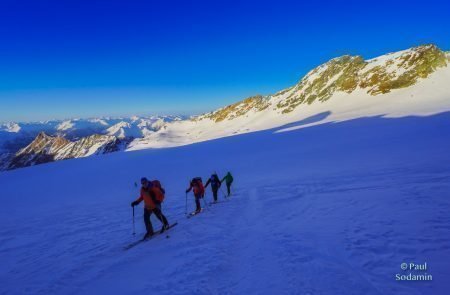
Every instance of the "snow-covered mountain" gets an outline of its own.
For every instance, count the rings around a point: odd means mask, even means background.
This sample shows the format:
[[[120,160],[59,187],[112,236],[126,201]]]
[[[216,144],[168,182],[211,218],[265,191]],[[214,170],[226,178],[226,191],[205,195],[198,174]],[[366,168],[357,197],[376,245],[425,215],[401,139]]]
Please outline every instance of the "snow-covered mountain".
[[[0,132],[2,131],[4,132],[17,133],[19,132],[21,128],[17,123],[12,122],[8,122],[6,123],[0,124]]]
[[[102,118],[59,120],[29,123],[21,123],[9,122],[0,125],[0,170],[17,168],[56,160],[89,156],[93,154],[103,154],[102,147],[109,145],[108,152],[123,149],[125,143],[129,143],[134,138],[143,137],[160,129],[168,122],[183,119],[179,116],[160,116],[142,117],[135,116],[128,118]],[[67,146],[55,150],[55,146],[51,147],[56,141],[57,148],[63,140],[68,141]],[[36,148],[43,144],[47,147],[44,149]],[[69,147],[78,152],[68,151]],[[113,146],[120,146],[120,148],[113,148]]]
[[[195,118],[164,124],[141,139],[133,141],[135,152],[118,152],[106,156],[59,162],[2,173],[0,179],[0,294],[231,294],[362,294],[373,295],[448,294],[450,270],[450,170],[450,86],[449,55],[432,46],[424,46],[362,62],[350,57],[335,59],[312,71],[296,85],[274,95],[253,97],[238,103]],[[136,217],[129,204],[140,195],[136,184],[142,176],[160,180],[167,194],[162,209],[170,223],[179,223],[176,227],[128,250],[123,249],[142,237],[146,231],[142,218],[142,203],[136,210]],[[61,158],[65,155],[88,156],[89,151],[108,150],[95,136],[117,138],[110,135],[98,135],[74,141],[41,133],[21,154],[23,163],[41,161],[48,155]],[[223,176],[228,170],[233,174],[232,196],[225,199],[223,189],[219,190],[220,203],[211,205],[212,193],[209,186],[202,203],[206,210],[192,218],[184,217],[194,209],[194,196],[184,193],[191,178],[197,176],[207,178],[213,172]],[[143,130],[153,123],[132,118]],[[183,145],[176,148],[144,150],[145,147],[161,147]],[[156,231],[161,223],[152,215],[151,220]],[[413,269],[411,263],[429,268]],[[407,279],[422,276],[429,279]]]
[[[4,168],[7,169],[13,169],[65,159],[85,157],[93,155],[103,154],[123,150],[129,142],[131,140],[108,135],[100,135],[96,134],[86,137],[84,137],[76,141],[70,141],[60,136],[49,136],[42,131],[30,144],[16,153],[10,160]]]
[[[116,124],[115,124],[107,129],[106,128],[106,133],[109,135],[115,136],[119,138],[134,137],[134,138],[143,136],[143,128],[137,124],[132,124],[128,122],[122,121]]]
[[[428,114],[450,110],[450,59],[450,54],[443,51],[434,45],[424,45],[366,60],[360,56],[344,56],[333,59],[312,70],[295,85],[272,95],[265,96],[257,95],[189,120],[167,124],[164,128],[134,141],[130,146],[130,150],[159,147],[177,146],[227,136],[272,128],[308,119],[295,128],[328,122],[346,120],[366,116],[376,115],[397,116]]]
[[[41,131],[51,135],[55,135],[63,136],[69,139],[77,139],[97,133],[98,134],[112,135],[109,130],[114,128],[121,129],[116,126],[129,126],[128,128],[130,133],[123,133],[124,137],[137,137],[142,136],[144,128],[154,131],[161,127],[161,122],[164,123],[183,119],[183,116],[158,116],[142,117],[135,116],[127,118],[98,118],[80,119],[56,120],[37,122],[8,122],[0,124],[0,133],[15,133],[17,137],[28,136],[36,137]]]
[[[177,117],[146,117],[116,118],[77,119],[62,121],[51,121],[43,123],[40,130],[36,124],[5,124],[3,134],[30,134],[30,130],[39,130],[55,136],[62,136],[72,141],[95,134],[103,134],[127,141],[134,139],[127,145],[126,150],[133,150],[177,146],[223,137],[283,126],[287,127],[277,132],[319,124],[347,120],[367,116],[381,115],[392,117],[432,114],[450,110],[450,54],[441,50],[434,45],[424,45],[366,60],[359,56],[344,56],[333,59],[312,70],[295,85],[272,95],[257,95],[208,113],[188,119]]]

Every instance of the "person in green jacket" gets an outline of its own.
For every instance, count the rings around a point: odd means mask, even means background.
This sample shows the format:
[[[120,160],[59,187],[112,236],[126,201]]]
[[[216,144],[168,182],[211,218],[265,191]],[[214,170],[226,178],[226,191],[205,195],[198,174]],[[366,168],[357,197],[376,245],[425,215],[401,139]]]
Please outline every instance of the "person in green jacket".
[[[221,181],[221,183],[225,180],[227,188],[228,197],[230,196],[231,192],[231,185],[233,181],[233,177],[229,171]]]

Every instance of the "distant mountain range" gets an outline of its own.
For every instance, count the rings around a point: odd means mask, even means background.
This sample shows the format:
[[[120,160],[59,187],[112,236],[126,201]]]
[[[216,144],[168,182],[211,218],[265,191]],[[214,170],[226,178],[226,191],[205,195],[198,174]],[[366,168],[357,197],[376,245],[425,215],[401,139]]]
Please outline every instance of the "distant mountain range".
[[[11,122],[0,124],[0,167],[7,170],[64,159],[82,157],[122,150],[134,139],[147,136],[163,127],[165,123],[185,119],[185,117],[177,116],[163,116],[141,117],[135,116],[130,118],[103,118],[59,120],[29,123],[21,123]]]
[[[12,169],[50,162],[58,160],[83,157],[113,152],[123,150],[132,139],[133,138],[120,138],[110,135],[100,135],[96,134],[84,137],[76,141],[70,141],[60,136],[55,136],[53,137],[41,132],[32,142],[24,148],[19,150],[9,161],[6,169]]]
[[[142,137],[158,130],[163,124],[167,122],[186,119],[181,116],[160,116],[142,117],[134,116],[129,118],[102,118],[80,119],[60,120],[44,121],[40,122],[24,123],[9,122],[0,124],[0,133],[3,135],[8,132],[11,136],[24,136],[28,135],[33,137],[42,132],[57,136],[62,136],[68,139],[77,139],[94,134],[112,135],[123,138],[126,137]]]
[[[106,118],[85,120],[81,119],[35,123],[7,123],[0,125],[0,150],[3,150],[0,160],[4,169],[12,169],[62,159],[82,157],[122,150],[133,150],[184,145],[221,137],[278,127],[281,131],[324,123],[368,116],[384,115],[389,116],[424,115],[450,110],[450,54],[441,50],[434,45],[424,45],[366,60],[359,56],[351,56],[347,55],[333,59],[313,69],[295,85],[272,95],[256,95],[214,111],[193,118],[171,117],[161,117],[116,119]]]

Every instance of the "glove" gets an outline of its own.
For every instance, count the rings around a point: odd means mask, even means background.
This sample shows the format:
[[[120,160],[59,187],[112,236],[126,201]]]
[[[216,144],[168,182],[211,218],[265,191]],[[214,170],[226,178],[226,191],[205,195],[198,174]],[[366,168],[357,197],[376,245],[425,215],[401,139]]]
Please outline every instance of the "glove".
[[[190,191],[188,190],[184,191],[187,193]]]
[[[136,206],[137,204],[138,206],[138,202],[137,201],[133,201],[131,204],[132,207]]]

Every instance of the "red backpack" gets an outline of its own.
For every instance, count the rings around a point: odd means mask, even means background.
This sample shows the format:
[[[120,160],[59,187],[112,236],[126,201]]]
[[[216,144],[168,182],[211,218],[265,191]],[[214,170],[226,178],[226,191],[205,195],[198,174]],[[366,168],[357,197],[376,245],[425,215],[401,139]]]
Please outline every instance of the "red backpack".
[[[203,197],[205,192],[204,185],[203,185],[201,177],[195,177],[192,181],[194,185],[196,185],[198,187],[198,191],[199,195]]]
[[[156,196],[156,198],[159,202],[163,202],[165,198],[165,191],[161,184],[159,180],[153,180],[152,183],[153,187],[158,188],[158,189],[160,193],[159,195],[157,192]]]

